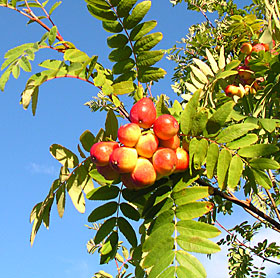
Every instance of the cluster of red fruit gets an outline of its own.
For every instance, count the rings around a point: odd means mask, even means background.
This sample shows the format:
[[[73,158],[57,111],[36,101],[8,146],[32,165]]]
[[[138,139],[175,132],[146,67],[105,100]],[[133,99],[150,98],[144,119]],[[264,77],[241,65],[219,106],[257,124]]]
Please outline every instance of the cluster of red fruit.
[[[92,160],[95,164],[98,172],[108,180],[115,180],[120,177],[124,185],[130,189],[141,189],[152,185],[158,179],[176,172],[185,171],[189,165],[189,156],[187,151],[180,147],[180,139],[178,135],[179,125],[177,121],[172,115],[166,114],[157,117],[156,109],[151,99],[144,98],[134,104],[130,112],[130,123],[121,126],[118,130],[118,137],[119,143],[115,141],[104,141],[96,143],[91,147],[90,154]]]
[[[227,86],[225,90],[226,95],[230,97],[235,96],[235,95],[241,98],[246,94],[255,94],[261,88],[260,84],[263,80],[263,78],[254,79],[254,73],[249,67],[249,61],[251,57],[252,52],[269,51],[274,55],[279,54],[270,49],[269,44],[261,43],[252,44],[247,42],[242,44],[240,51],[245,56],[244,61],[244,65],[242,65],[237,68],[238,72],[239,80],[239,86],[234,85],[232,84]]]

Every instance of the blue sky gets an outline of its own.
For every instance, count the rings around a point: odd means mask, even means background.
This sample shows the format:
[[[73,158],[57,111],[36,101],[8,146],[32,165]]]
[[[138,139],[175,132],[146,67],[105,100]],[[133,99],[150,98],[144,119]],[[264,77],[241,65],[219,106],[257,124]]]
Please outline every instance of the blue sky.
[[[87,202],[87,211],[83,216],[77,212],[68,197],[64,218],[60,219],[54,206],[51,216],[51,222],[49,231],[42,227],[36,238],[34,246],[30,247],[29,239],[31,228],[29,221],[29,215],[33,206],[44,199],[53,181],[58,176],[60,165],[49,153],[50,144],[58,143],[76,152],[76,147],[82,132],[88,129],[95,133],[104,125],[105,113],[92,113],[83,104],[97,94],[98,90],[90,85],[77,80],[63,79],[55,80],[44,84],[40,90],[37,114],[34,118],[30,110],[24,111],[19,104],[21,93],[30,74],[22,73],[18,81],[11,78],[7,85],[5,92],[0,94],[1,103],[0,118],[1,141],[0,150],[2,161],[0,170],[1,176],[0,186],[1,190],[0,215],[2,221],[0,235],[0,269],[1,277],[10,278],[48,278],[52,277],[77,278],[85,278],[92,277],[95,272],[105,267],[98,265],[98,257],[86,254],[86,242],[93,236],[92,232],[85,227],[88,215],[94,206],[93,202]],[[88,13],[84,1],[70,0],[63,2],[53,15],[53,19],[65,40],[71,41],[80,49],[87,52],[89,56],[98,55],[101,63],[106,67],[111,66],[107,58],[109,50],[106,44],[107,33],[101,28],[101,23]],[[185,35],[189,26],[204,19],[200,14],[187,12],[183,4],[173,8],[168,0],[162,1],[152,1],[152,7],[146,19],[155,19],[159,22],[156,31],[162,31],[164,38],[158,48],[166,49],[171,47]],[[11,48],[23,43],[37,41],[45,31],[36,24],[26,25],[27,19],[15,12],[4,8],[0,8],[1,41],[0,46],[0,61],[2,65],[4,53]],[[226,257],[222,253],[213,258],[211,262],[205,261],[209,278],[226,278]],[[160,65],[168,72],[167,78],[154,86],[153,95],[164,93],[173,98],[177,96],[170,89],[173,64],[164,58]],[[46,50],[40,50],[34,63],[33,73],[38,69],[37,64],[44,59],[56,57],[56,53]],[[218,263],[221,276],[217,276],[216,269]],[[238,223],[239,217],[234,221],[229,221]],[[112,266],[108,265],[107,270]]]

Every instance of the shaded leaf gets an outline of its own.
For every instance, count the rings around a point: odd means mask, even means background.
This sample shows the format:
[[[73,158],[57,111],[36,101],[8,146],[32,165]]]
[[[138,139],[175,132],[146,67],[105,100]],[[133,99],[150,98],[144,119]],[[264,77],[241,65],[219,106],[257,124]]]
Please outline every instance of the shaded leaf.
[[[127,17],[128,15],[128,14],[133,7],[137,1],[138,0],[121,0],[117,6],[117,13],[119,17]]]
[[[132,246],[132,247],[136,247],[137,245],[137,238],[135,232],[133,228],[130,224],[125,218],[121,217],[120,216],[117,220],[117,223],[119,228],[122,233],[126,238],[128,241]]]
[[[158,50],[154,50],[152,51],[144,51],[139,54],[136,59],[136,63],[138,67],[146,67],[154,65],[157,62],[161,60],[164,54],[162,51]]]
[[[54,158],[58,160],[60,163],[68,168],[73,168],[77,166],[79,162],[78,158],[77,157],[73,152],[66,148],[62,146],[57,144],[53,144],[50,148],[50,152]]]
[[[232,159],[230,165],[228,175],[228,187],[232,189],[235,189],[239,182],[242,175],[243,169],[243,162],[241,158],[237,155],[234,155]]]
[[[160,68],[152,67],[147,67],[142,68],[142,66],[139,70],[138,75],[139,73],[138,80],[143,83],[147,83],[151,81],[157,81],[162,78],[166,75],[166,71]]]
[[[89,216],[88,217],[88,221],[91,222],[95,222],[102,219],[106,218],[112,215],[116,212],[118,207],[118,203],[116,202],[109,202],[102,205],[93,210]]]
[[[88,130],[87,130],[85,131],[84,131],[80,137],[80,141],[84,149],[88,152],[90,152],[90,150],[92,146],[95,142],[95,138],[93,134]]]
[[[119,48],[123,47],[127,44],[128,40],[128,38],[123,34],[116,34],[114,35],[113,35],[107,38],[107,43],[110,48]]]
[[[136,41],[134,45],[134,50],[136,54],[140,53],[140,52],[149,50],[153,48],[155,46],[161,41],[163,37],[162,33],[158,32],[150,34],[149,34]]]
[[[120,191],[119,187],[111,185],[112,186],[103,186],[96,188],[91,191],[86,195],[87,199],[92,200],[107,200],[114,199],[118,196]]]
[[[206,158],[206,163],[207,177],[210,179],[212,179],[214,175],[214,172],[216,168],[218,160],[219,154],[219,148],[217,144],[211,143],[208,149],[207,155]]]
[[[93,16],[102,21],[109,22],[107,21],[111,21],[114,22],[117,18],[114,12],[110,10],[104,9],[102,9],[94,5],[87,5],[88,10],[92,16]]]
[[[140,214],[134,207],[127,203],[121,203],[120,206],[121,212],[122,210],[123,215],[133,220],[138,221],[140,218]]]
[[[97,244],[98,244],[104,240],[112,231],[116,224],[117,219],[116,217],[112,217],[104,222],[98,230],[94,238],[94,243]]]
[[[230,152],[226,149],[222,149],[219,156],[217,166],[217,175],[219,187],[222,189],[224,189],[226,177],[231,160],[232,157]]]

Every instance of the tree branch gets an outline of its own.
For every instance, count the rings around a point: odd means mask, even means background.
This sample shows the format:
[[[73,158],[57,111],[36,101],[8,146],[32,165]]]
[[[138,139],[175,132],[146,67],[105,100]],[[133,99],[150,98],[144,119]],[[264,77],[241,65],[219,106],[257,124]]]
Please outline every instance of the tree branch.
[[[245,211],[250,211],[257,215],[263,219],[268,222],[272,225],[280,232],[280,223],[275,220],[261,211],[249,202],[241,200],[240,200],[233,195],[231,196],[219,190],[219,189],[212,186],[206,182],[200,179],[197,179],[196,181],[199,185],[203,186],[207,186],[211,188],[212,192],[212,195],[216,195],[222,197],[222,198],[230,201],[245,209]]]

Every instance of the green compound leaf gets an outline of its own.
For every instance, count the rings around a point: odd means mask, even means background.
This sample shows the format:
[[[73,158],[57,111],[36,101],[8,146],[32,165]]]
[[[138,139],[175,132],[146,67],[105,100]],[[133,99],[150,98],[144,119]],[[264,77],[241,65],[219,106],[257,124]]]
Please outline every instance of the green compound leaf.
[[[211,143],[208,149],[207,155],[206,158],[206,163],[207,177],[210,179],[212,179],[214,175],[214,172],[216,168],[218,160],[219,154],[219,148],[217,144]]]
[[[95,136],[88,130],[87,130],[83,132],[80,137],[80,141],[84,149],[88,152],[90,152],[90,150],[92,146],[95,142]]]
[[[88,55],[80,50],[76,49],[68,49],[67,51],[66,49],[64,56],[64,60],[74,62],[81,62],[81,63],[89,61],[90,59]]]
[[[149,21],[139,24],[133,28],[130,34],[130,38],[132,41],[136,41],[140,39],[148,33],[153,29],[156,27],[157,23],[155,20],[150,20],[152,21]]]
[[[210,76],[214,77],[214,74],[211,69],[207,64],[200,60],[196,58],[193,58],[193,60],[195,63],[203,73],[206,76]]]
[[[85,211],[85,201],[81,186],[80,187],[80,183],[76,174],[72,174],[70,178],[68,180],[66,186],[67,191],[70,197],[72,202],[75,207],[80,213],[84,213]]]
[[[105,136],[109,137],[113,140],[115,141],[117,139],[118,129],[118,121],[116,116],[113,110],[110,109],[107,114],[105,124]]]
[[[87,5],[88,10],[92,16],[93,16],[98,19],[102,21],[107,21],[105,22],[112,21],[112,22],[116,21],[117,17],[113,11],[105,9],[102,9],[94,5]]]
[[[190,134],[190,132],[192,128],[192,123],[197,111],[198,103],[200,95],[200,91],[198,91],[194,93],[194,94],[187,104],[183,112],[182,112],[180,121],[181,123],[181,128],[182,132],[186,135]]]
[[[243,162],[241,158],[237,155],[235,155],[232,159],[230,165],[228,175],[228,179],[227,183],[229,188],[231,189],[235,189],[239,182],[243,172]]]
[[[185,273],[189,273],[190,277],[202,278],[206,278],[207,275],[205,270],[203,266],[199,261],[199,260],[192,255],[182,250],[180,250],[176,252],[176,258],[180,265],[180,267],[184,267]]]
[[[121,48],[117,48],[112,51],[109,55],[109,60],[113,62],[118,62],[126,60],[131,56],[132,52],[131,48],[129,46],[125,46]]]
[[[280,164],[276,161],[272,159],[266,158],[257,158],[249,161],[249,165],[254,168],[257,169],[263,170],[264,169],[269,169],[276,170],[280,168]]]
[[[112,215],[116,212],[118,207],[118,203],[116,202],[109,202],[105,204],[98,207],[91,212],[91,213],[88,217],[88,221],[91,222],[95,222],[102,219],[106,218]]]
[[[172,278],[176,277],[176,270],[175,266],[172,266],[168,268],[157,277],[159,278]]]
[[[102,24],[103,28],[108,32],[115,33],[120,33],[123,29],[122,25],[117,21],[103,21]]]
[[[153,267],[149,273],[149,278],[154,278],[158,277],[159,274],[166,268],[171,265],[175,257],[175,253],[172,251],[168,251]]]
[[[160,68],[152,67],[141,67],[139,70],[138,75],[139,73],[138,80],[143,83],[147,83],[151,81],[157,81],[162,78],[166,75],[166,71]]]
[[[151,6],[151,1],[143,1],[135,6],[131,13],[128,17],[124,18],[123,24],[126,29],[131,29],[133,28],[142,20],[149,10]]]
[[[136,54],[138,54],[144,51],[148,51],[149,50],[156,46],[162,39],[163,38],[163,34],[161,32],[157,32],[155,33],[149,34],[136,41],[134,45],[134,50]]]
[[[266,189],[270,189],[272,186],[272,182],[271,180],[263,170],[255,169],[251,168],[251,170],[254,176],[256,183],[265,188]]]
[[[113,35],[107,38],[107,43],[110,48],[120,48],[124,47],[127,43],[128,42],[128,38],[123,34],[116,34],[114,35]]]
[[[183,250],[191,252],[201,253],[206,254],[210,254],[218,252],[221,250],[219,246],[215,243],[209,240],[202,237],[197,236],[179,235],[177,238],[177,242],[178,244]]]
[[[122,233],[126,238],[128,241],[132,246],[132,247],[136,247],[137,245],[137,239],[136,234],[133,228],[129,222],[124,218],[123,217],[119,217],[117,221],[117,224],[119,228]]]
[[[225,182],[228,171],[232,157],[230,152],[226,149],[222,149],[222,151],[221,151],[218,159],[217,170],[217,175],[219,187],[223,190],[225,186]]]
[[[217,111],[212,115],[208,121],[207,126],[207,130],[209,134],[214,134],[218,132],[222,126],[223,126],[230,115],[232,111],[235,104],[233,101],[228,101],[230,102],[227,102],[217,109]]]
[[[68,149],[58,144],[52,144],[50,148],[50,152],[54,158],[58,160],[62,165],[68,168],[75,168],[79,163],[78,157],[71,151]]]
[[[237,149],[249,146],[257,142],[259,138],[258,137],[256,134],[248,134],[239,139],[231,142],[227,144],[227,147],[230,149]]]
[[[194,150],[192,144],[190,144],[190,152],[194,153],[193,154],[193,160],[192,164],[195,170],[201,169],[201,167],[204,163],[205,158],[206,158],[208,147],[208,142],[206,139],[197,140],[197,141],[195,145],[196,148]]]
[[[134,91],[135,91],[134,83],[131,81],[121,81],[123,82],[116,83],[112,85],[113,89],[115,95],[119,95],[128,94]]]
[[[182,220],[190,220],[194,218],[199,217],[207,213],[213,208],[213,204],[210,202],[191,202],[184,205],[177,207],[175,212],[177,217]]]
[[[133,7],[137,1],[138,0],[121,0],[118,5],[117,8],[117,13],[119,17],[127,17],[130,11]]]
[[[195,187],[191,187],[185,188],[180,191],[176,192],[172,192],[172,197],[175,201],[176,205],[180,206],[200,199],[205,198],[209,196],[209,189],[208,187],[200,186],[193,186]]]
[[[92,200],[107,200],[114,199],[118,196],[120,191],[119,187],[111,185],[112,186],[103,186],[96,188],[89,192],[86,196],[87,199]]]
[[[66,194],[65,190],[65,186],[63,183],[63,185],[59,187],[56,193],[56,198],[57,210],[60,218],[62,218],[64,214],[65,206]]]
[[[104,222],[98,230],[94,238],[94,242],[95,244],[99,244],[102,241],[111,233],[114,228],[116,224],[117,219],[116,217],[112,217]]]
[[[208,110],[204,108],[202,108],[194,117],[192,124],[192,128],[191,131],[192,135],[197,136],[202,134],[206,127],[208,120]]]
[[[148,67],[153,65],[157,62],[161,60],[164,55],[164,54],[162,51],[158,50],[155,50],[151,51],[144,51],[139,54],[136,59],[136,63],[138,67]]]
[[[219,143],[228,143],[233,141],[243,136],[248,133],[248,131],[259,128],[258,127],[258,125],[250,123],[242,123],[240,124],[236,124],[228,127],[221,131],[221,132],[217,137],[216,141]]]
[[[48,41],[50,46],[55,42],[57,34],[57,27],[55,26],[53,26],[49,32]]]
[[[133,59],[129,58],[130,59],[127,59],[123,61],[118,62],[115,64],[114,65],[112,69],[113,74],[120,74],[128,72],[134,67],[135,63]]]
[[[140,214],[134,207],[127,203],[121,203],[120,206],[120,208],[124,216],[126,216],[126,217],[131,219],[137,221],[140,219]]]
[[[218,230],[215,226],[205,223],[192,220],[182,220],[178,222],[176,226],[180,234],[185,235],[197,236],[207,238],[213,238],[219,235],[220,235],[221,231]]]
[[[238,154],[243,157],[252,158],[269,155],[278,151],[279,149],[278,147],[272,144],[258,144],[256,145],[255,145],[244,147],[239,150],[238,149]]]
[[[104,264],[107,263],[115,257],[117,251],[118,243],[118,238],[119,240],[118,233],[115,231],[114,230],[106,240],[99,251],[101,253],[100,264]]]

